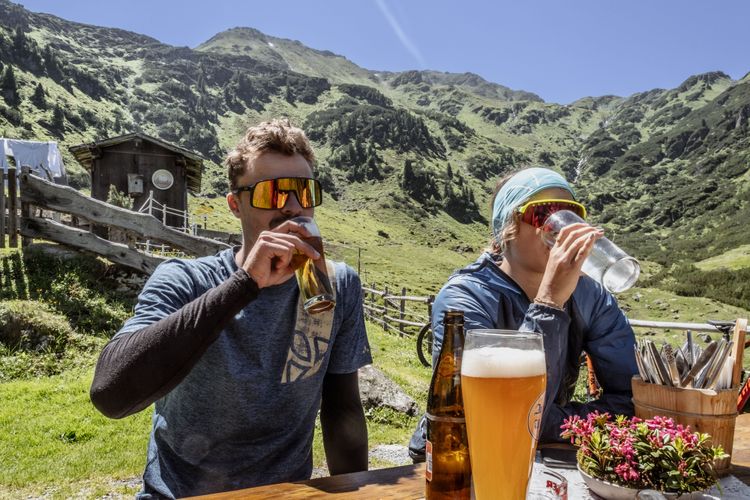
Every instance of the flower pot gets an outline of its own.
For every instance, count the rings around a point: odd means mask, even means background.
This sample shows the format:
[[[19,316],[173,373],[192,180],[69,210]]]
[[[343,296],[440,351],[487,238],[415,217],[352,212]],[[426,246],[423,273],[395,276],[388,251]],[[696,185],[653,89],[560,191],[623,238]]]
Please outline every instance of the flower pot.
[[[594,493],[600,497],[607,500],[636,500],[640,490],[614,484],[591,476],[582,470],[579,464],[578,469],[587,487]],[[703,492],[698,492],[686,493],[681,495],[674,492],[659,492],[668,499],[690,500],[703,498]]]
[[[587,487],[595,494],[605,499],[612,500],[634,500],[637,498],[638,490],[636,489],[620,486],[591,476],[582,470],[579,464],[578,469]]]

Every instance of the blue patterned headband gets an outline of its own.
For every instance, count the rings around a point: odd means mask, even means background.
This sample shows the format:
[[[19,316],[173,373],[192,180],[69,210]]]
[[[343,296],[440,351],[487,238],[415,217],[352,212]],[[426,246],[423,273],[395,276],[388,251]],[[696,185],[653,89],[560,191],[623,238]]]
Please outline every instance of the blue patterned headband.
[[[545,168],[534,167],[522,170],[511,177],[502,187],[495,198],[493,208],[492,221],[493,235],[497,239],[506,225],[512,220],[513,211],[529,198],[540,191],[551,188],[561,188],[567,190],[575,197],[574,190],[562,176],[556,172]]]

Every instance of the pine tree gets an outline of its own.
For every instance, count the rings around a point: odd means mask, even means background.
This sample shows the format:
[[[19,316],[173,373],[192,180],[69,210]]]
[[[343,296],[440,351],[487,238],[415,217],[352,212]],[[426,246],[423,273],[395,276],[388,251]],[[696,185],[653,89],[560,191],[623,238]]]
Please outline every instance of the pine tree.
[[[49,45],[44,48],[42,52],[42,56],[44,63],[44,67],[48,76],[55,81],[59,82],[63,79],[62,68],[60,63],[52,50]]]
[[[65,119],[64,113],[62,109],[59,105],[55,105],[53,112],[52,121],[51,125],[54,131],[59,132],[61,135],[64,131]]]
[[[31,102],[39,109],[46,109],[47,105],[44,88],[41,83],[38,83],[31,98]]]
[[[446,182],[443,187],[443,199],[447,200],[451,200],[452,198],[452,191],[450,183]]]
[[[367,162],[367,166],[366,179],[380,179],[380,173],[378,168],[376,156],[369,156]]]
[[[26,38],[24,33],[21,27],[17,27],[14,33],[13,42],[13,48],[17,56],[25,55],[26,49]]]
[[[202,64],[199,64],[198,78],[196,83],[197,89],[200,94],[206,94],[207,88],[205,69]]]
[[[18,91],[16,78],[12,66],[8,65],[0,82],[0,92],[7,103],[13,107],[17,107],[21,100]]]
[[[404,191],[409,191],[414,179],[414,173],[412,164],[412,160],[405,160],[402,178],[402,182],[401,186]]]

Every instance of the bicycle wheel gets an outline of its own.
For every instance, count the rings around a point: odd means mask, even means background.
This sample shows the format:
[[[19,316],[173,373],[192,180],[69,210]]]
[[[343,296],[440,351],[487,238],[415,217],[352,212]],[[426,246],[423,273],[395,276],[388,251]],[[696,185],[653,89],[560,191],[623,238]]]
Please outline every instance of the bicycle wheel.
[[[430,323],[426,323],[421,329],[417,336],[416,345],[416,349],[419,360],[426,367],[431,367],[432,357],[432,345],[433,343],[431,325]]]

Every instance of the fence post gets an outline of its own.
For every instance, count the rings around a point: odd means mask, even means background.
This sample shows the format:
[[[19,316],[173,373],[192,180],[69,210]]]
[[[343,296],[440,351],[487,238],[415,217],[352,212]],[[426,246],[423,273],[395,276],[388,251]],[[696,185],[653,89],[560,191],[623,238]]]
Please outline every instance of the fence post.
[[[374,290],[376,290],[376,283],[372,282],[370,287],[372,291],[368,293],[368,301],[370,306],[370,310],[369,313],[370,317],[374,322],[375,318],[374,308],[375,306],[375,295]]]
[[[203,220],[204,224],[203,225],[203,229],[208,229],[207,226],[207,215],[204,214],[203,216]]]
[[[6,210],[5,187],[5,183],[6,175],[4,171],[0,170],[0,248],[5,248],[6,222]]]
[[[386,285],[384,288],[383,301],[383,305],[382,320],[383,330],[387,332],[387,327],[389,326],[386,319],[387,307],[388,286]]]
[[[18,233],[17,235],[18,225],[17,212],[18,206],[17,187],[16,168],[8,168],[8,194],[9,200],[8,207],[9,221],[8,225],[9,239],[9,247],[16,248],[18,247]]]
[[[406,296],[406,288],[402,286],[401,295],[399,310],[399,319],[403,322],[405,315],[405,301],[404,297]],[[405,329],[403,323],[399,323],[399,334],[402,338],[405,334]]]
[[[428,317],[428,321],[432,323],[432,306],[435,299],[435,296],[431,293],[428,297],[427,301]]]
[[[25,202],[21,202],[21,218],[19,222],[19,230],[20,228],[20,221],[31,218],[32,214],[32,207],[29,203]],[[21,244],[22,248],[28,247],[32,243],[32,239],[22,235],[21,240]],[[21,176],[27,175],[31,175],[31,168],[27,166],[23,166],[21,170]],[[20,199],[20,192],[19,197]]]

